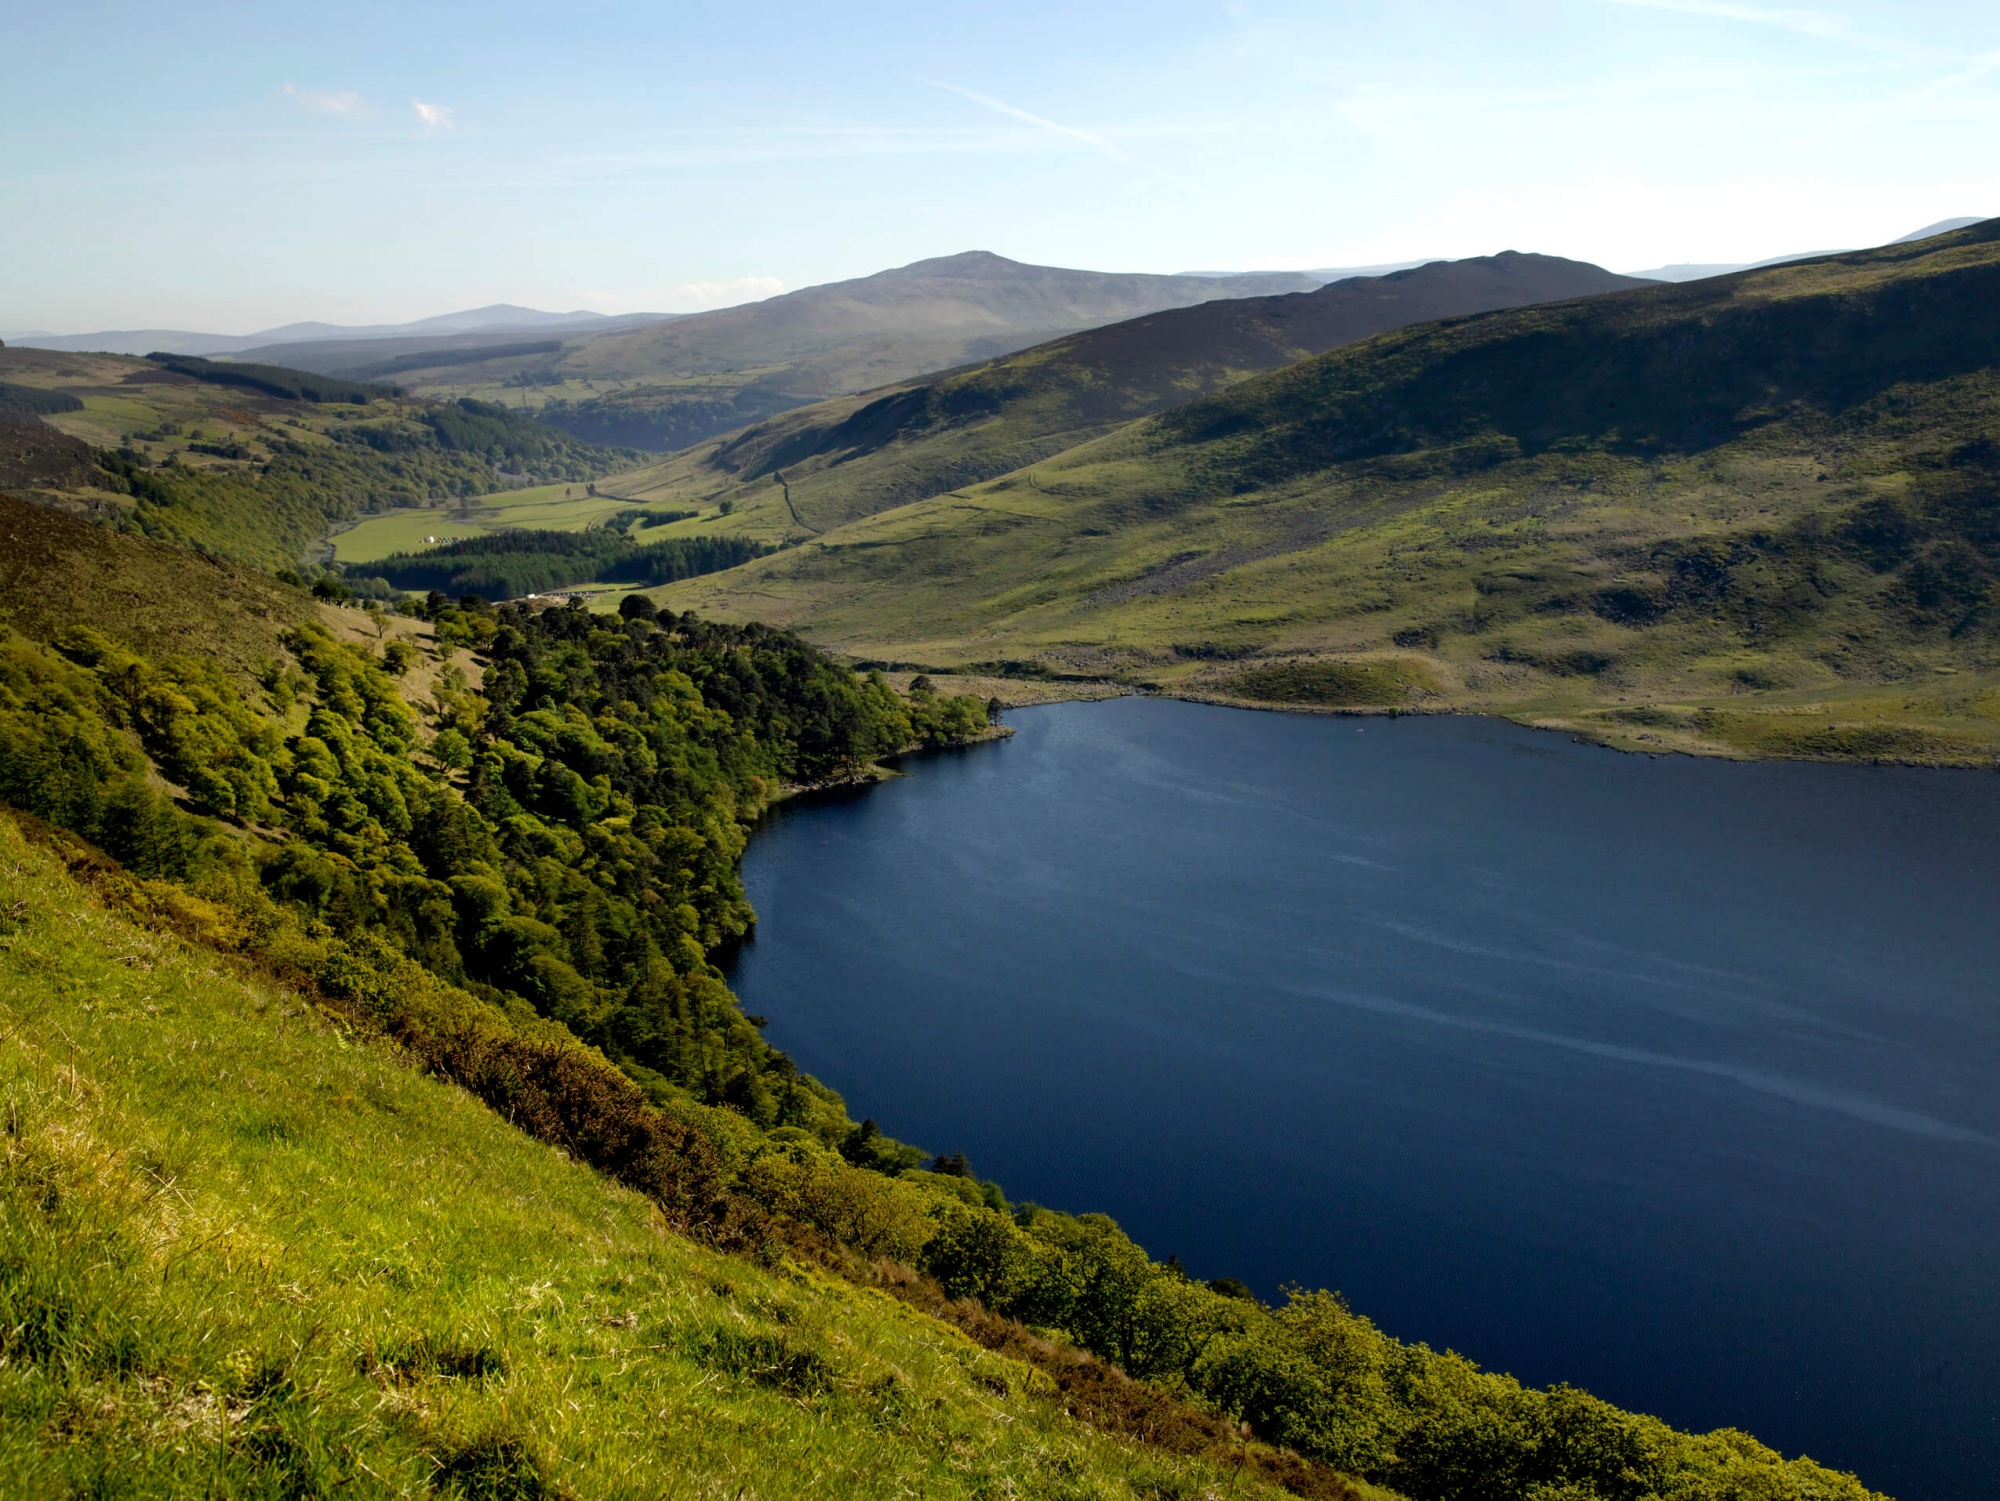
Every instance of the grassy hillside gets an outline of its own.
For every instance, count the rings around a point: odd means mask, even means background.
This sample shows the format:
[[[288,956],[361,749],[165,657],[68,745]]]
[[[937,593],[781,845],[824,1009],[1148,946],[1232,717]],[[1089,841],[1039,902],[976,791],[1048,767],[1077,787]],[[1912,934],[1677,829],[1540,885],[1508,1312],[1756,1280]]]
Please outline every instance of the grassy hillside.
[[[800,405],[1001,354],[1062,333],[1206,300],[1308,289],[1314,278],[1287,273],[1210,278],[1091,272],[1025,265],[975,251],[628,331],[567,340],[559,353],[399,369],[395,378],[418,389],[462,389],[487,397],[518,390],[548,420],[591,442],[676,450]]]
[[[1241,384],[990,482],[861,520],[745,569],[664,591],[680,607],[782,620],[858,655],[944,666],[1013,662],[1018,670],[1106,672],[1226,699],[1270,698],[1268,666],[1369,662],[1405,684],[1399,706],[1488,708],[1634,745],[1724,752],[1987,762],[2000,750],[2000,674],[1991,615],[2000,568],[2000,223],[1928,240],[1711,280],[1461,319],[1391,333]],[[1337,672],[1293,678],[1282,702],[1388,706]]]
[[[46,641],[74,624],[90,623],[144,655],[169,655],[198,642],[203,653],[240,678],[248,680],[260,666],[283,656],[282,636],[313,618],[312,600],[263,573],[210,556],[127,535],[0,494],[0,630]]]
[[[0,1089],[9,1129],[0,1196],[0,1490],[10,1495],[606,1497],[855,1495],[1133,1497],[1271,1494],[1253,1475],[1102,1434],[1068,1417],[1048,1377],[882,1295],[815,1272],[723,1255],[663,1230],[655,1206],[511,1127],[461,1090],[413,1072],[390,1044],[357,1040],[348,1026],[302,999],[104,911],[0,816]]]
[[[369,513],[435,506],[539,479],[587,482],[636,458],[597,447],[489,404],[407,399],[347,381],[280,369],[173,357],[159,360],[0,348],[0,382],[23,395],[0,410],[0,489],[140,534],[272,568],[294,566],[321,545],[329,527]]]
[[[792,412],[618,482],[621,491],[659,503],[732,503],[728,529],[797,540],[881,511],[985,480],[1045,459],[1134,419],[1186,403],[1237,381],[1388,330],[1442,317],[1608,292],[1642,285],[1585,263],[1512,253],[1429,266],[1375,278],[1353,278],[1309,292],[1210,301],[1093,329],[961,371]]]
[[[827,400],[757,423],[762,411],[731,405],[745,387],[739,375],[696,376],[674,385],[674,401],[723,403],[675,437],[692,444],[721,425],[751,427],[599,486],[603,500],[574,500],[574,486],[555,491],[532,515],[520,506],[528,497],[493,496],[453,517],[452,537],[524,527],[581,529],[635,503],[701,512],[698,520],[652,539],[734,533],[771,546],[805,538],[863,515],[990,478],[1236,380],[1390,328],[1435,317],[1614,290],[1638,284],[1581,263],[1511,253],[1332,285],[1315,292],[1214,300],[1093,329],[970,368],[892,388]],[[366,519],[335,540],[343,562],[369,563],[438,533],[435,517],[392,515]],[[651,403],[665,387],[652,384],[595,399],[605,412],[625,402]]]

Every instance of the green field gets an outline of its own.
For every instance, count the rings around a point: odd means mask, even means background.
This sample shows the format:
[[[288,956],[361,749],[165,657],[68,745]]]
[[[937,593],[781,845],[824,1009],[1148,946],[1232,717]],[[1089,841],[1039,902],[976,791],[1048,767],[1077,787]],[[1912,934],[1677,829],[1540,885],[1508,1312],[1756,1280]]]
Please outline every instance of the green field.
[[[446,506],[392,512],[367,518],[331,537],[335,560],[359,571],[392,554],[424,551],[427,536],[442,542],[488,533],[521,530],[581,531],[603,523],[617,513],[645,505],[665,505],[643,493],[627,494],[629,476],[620,475],[598,485],[599,495],[588,497],[582,485],[556,485],[498,492]],[[683,521],[632,527],[631,540],[644,544],[720,530],[746,530],[712,510],[706,515]]]
[[[465,499],[446,506],[393,512],[367,518],[332,538],[336,559],[346,565],[364,565],[395,553],[422,551],[426,535],[449,541],[483,532],[520,529],[583,530],[632,505],[631,501],[603,493],[614,485],[599,484],[600,495],[591,498],[582,484],[559,484],[504,491]]]
[[[2000,540],[1989,521],[2000,501],[2000,224],[1922,242],[1690,284],[1468,318],[1392,333],[1236,386],[1001,476],[833,526],[770,558],[658,591],[674,608],[785,623],[852,655],[928,666],[1107,677],[1227,701],[1258,701],[1256,668],[1293,661],[1416,660],[1434,685],[1399,707],[1494,711],[1640,748],[1989,765],[2000,751]],[[666,495],[707,459],[697,451],[645,476]],[[740,523],[769,526],[784,497],[774,483]],[[1329,690],[1320,708],[1386,707]]]

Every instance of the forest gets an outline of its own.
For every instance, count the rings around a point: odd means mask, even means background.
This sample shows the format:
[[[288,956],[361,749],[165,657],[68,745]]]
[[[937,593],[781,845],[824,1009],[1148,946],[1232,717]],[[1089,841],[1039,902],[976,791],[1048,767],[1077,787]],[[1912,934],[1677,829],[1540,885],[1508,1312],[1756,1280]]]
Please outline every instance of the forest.
[[[398,553],[369,566],[395,588],[412,591],[439,591],[453,596],[476,595],[497,602],[575,584],[607,581],[649,587],[720,571],[769,553],[773,548],[739,535],[679,537],[652,544],[635,543],[624,533],[609,526],[580,532],[528,529],[495,532],[440,545],[419,553]]]
[[[209,383],[242,388],[278,398],[312,403],[364,404],[379,398],[402,395],[401,388],[319,375],[285,367],[239,362],[218,362],[194,356],[153,353],[146,358],[162,368]]]

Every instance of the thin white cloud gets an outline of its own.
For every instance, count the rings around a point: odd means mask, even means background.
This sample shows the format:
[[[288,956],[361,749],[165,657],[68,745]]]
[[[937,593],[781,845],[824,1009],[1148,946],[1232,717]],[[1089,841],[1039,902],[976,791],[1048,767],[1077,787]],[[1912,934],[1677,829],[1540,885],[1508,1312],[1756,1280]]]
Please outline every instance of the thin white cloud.
[[[997,113],[1027,123],[1045,131],[1080,142],[1099,154],[1117,162],[1129,164],[1129,158],[1108,140],[1092,132],[1056,122],[995,98],[951,83],[928,79],[919,79],[929,86],[956,94]]]
[[[2000,52],[1992,52],[1969,60],[1967,65],[1924,86],[1869,104],[1850,108],[1822,128],[1799,137],[1793,144],[1797,149],[1812,149],[1861,134],[1914,105],[1935,99],[2000,69]]]
[[[289,83],[284,86],[284,94],[302,108],[310,112],[348,118],[367,118],[374,112],[364,97],[356,91],[329,91],[297,88]]]
[[[1995,51],[1972,60],[1963,68],[1905,96],[1912,101],[1929,99],[1976,80],[2000,68],[2000,51]]]
[[[1729,3],[1725,0],[1608,0],[1612,3],[1638,8],[1654,9],[1775,27],[1803,34],[1845,40],[1854,36],[1853,28],[1843,18],[1821,12],[1795,9],[1778,9]]]
[[[1774,28],[1912,61],[1940,61],[1939,51],[1894,37],[1860,31],[1845,17],[1822,11],[1737,4],[1730,0],[1603,0],[1607,3],[1633,8],[1657,10]]]
[[[455,123],[453,108],[444,105],[413,100],[412,104],[415,114],[422,125],[429,129],[438,130],[448,130],[453,128]]]

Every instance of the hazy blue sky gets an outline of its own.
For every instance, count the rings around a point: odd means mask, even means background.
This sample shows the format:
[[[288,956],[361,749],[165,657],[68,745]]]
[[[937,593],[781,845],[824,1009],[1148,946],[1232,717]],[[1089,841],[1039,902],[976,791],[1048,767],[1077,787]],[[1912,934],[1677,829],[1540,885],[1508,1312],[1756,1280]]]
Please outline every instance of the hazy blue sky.
[[[1523,248],[1577,256],[1621,269],[1874,243],[1946,216],[2000,212],[2000,5],[1868,1],[1807,8],[1716,0],[1541,0],[1537,3],[1091,3],[611,3],[434,5],[66,1],[10,6],[0,53],[0,330],[175,326],[237,333],[297,318],[391,321],[501,300],[554,308],[691,310],[978,246],[1024,260],[1111,269],[1315,267]]]

